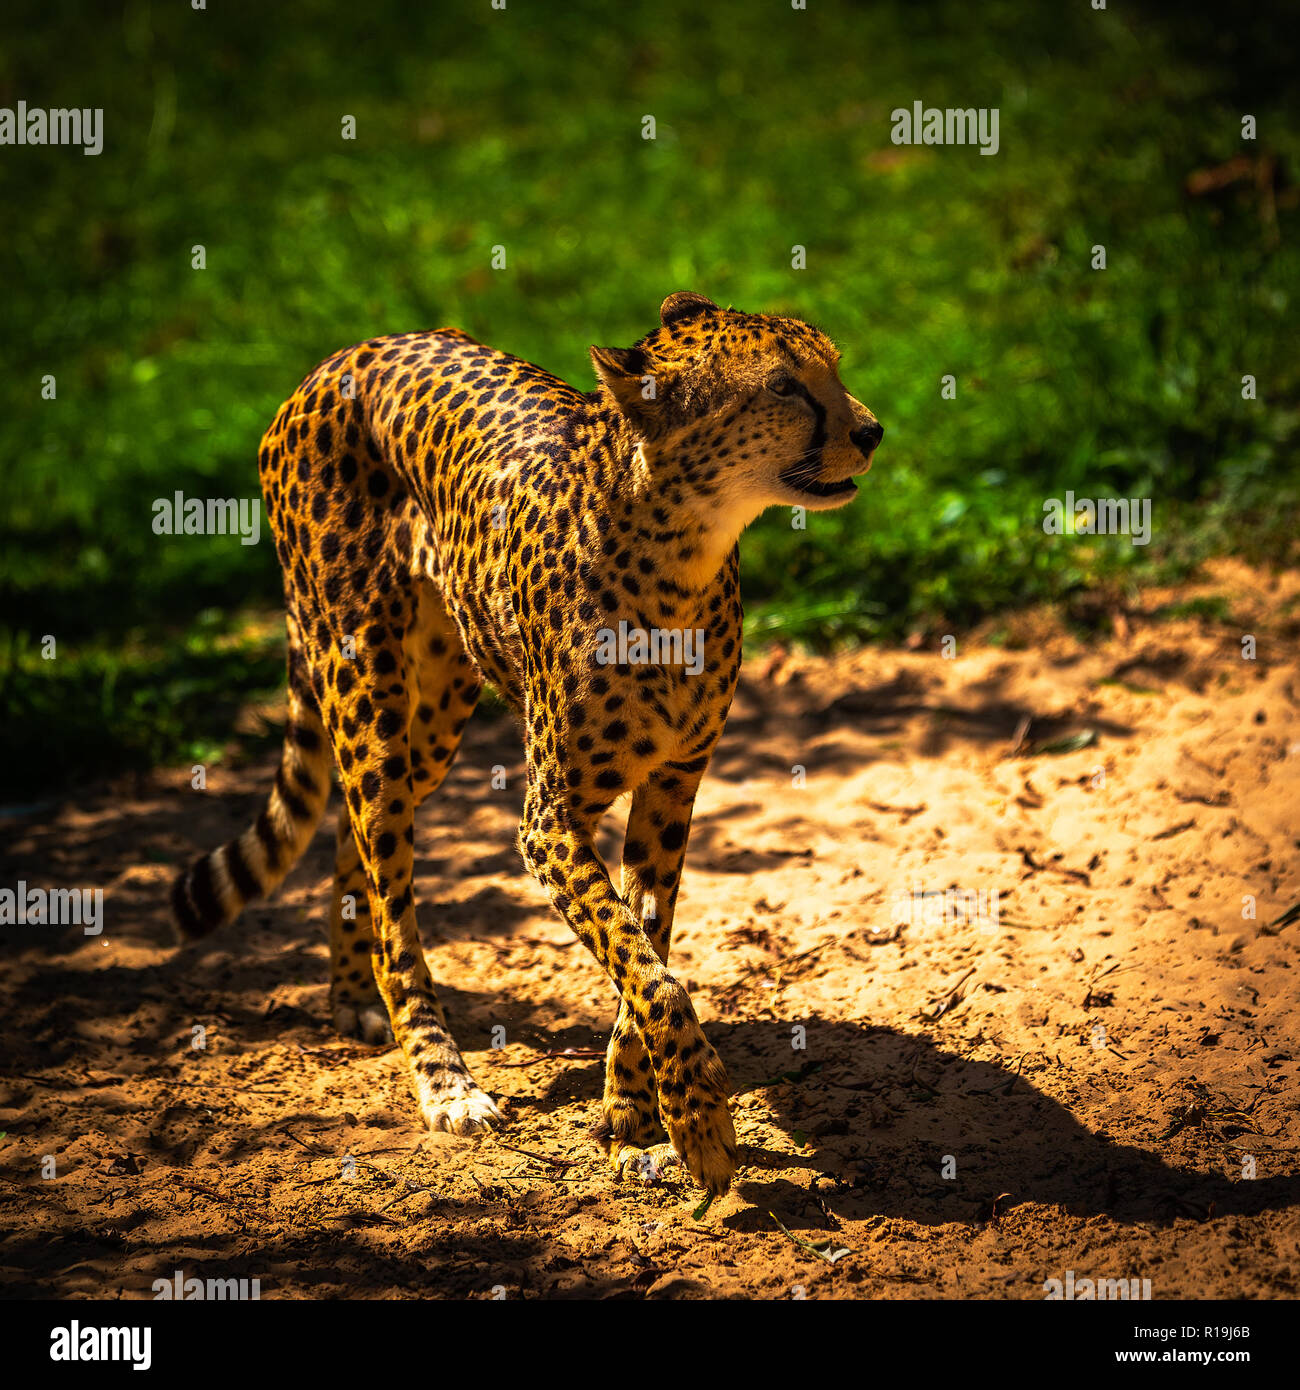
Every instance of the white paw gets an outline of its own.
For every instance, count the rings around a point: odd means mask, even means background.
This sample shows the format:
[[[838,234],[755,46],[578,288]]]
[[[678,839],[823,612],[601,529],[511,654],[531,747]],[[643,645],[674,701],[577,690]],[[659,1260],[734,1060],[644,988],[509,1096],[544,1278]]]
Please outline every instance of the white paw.
[[[630,1179],[647,1184],[656,1184],[664,1181],[666,1169],[672,1166],[680,1166],[680,1160],[669,1144],[660,1144],[648,1149],[625,1147],[616,1155],[615,1166],[620,1180]]]
[[[459,1135],[469,1135],[503,1123],[504,1119],[492,1098],[476,1088],[468,1094],[435,1102],[426,1102],[422,1109],[429,1130],[450,1132]]]
[[[336,1031],[347,1036],[356,1037],[369,1044],[392,1045],[394,1039],[388,1014],[382,1004],[360,1005],[340,1002],[333,1006],[333,1021]]]

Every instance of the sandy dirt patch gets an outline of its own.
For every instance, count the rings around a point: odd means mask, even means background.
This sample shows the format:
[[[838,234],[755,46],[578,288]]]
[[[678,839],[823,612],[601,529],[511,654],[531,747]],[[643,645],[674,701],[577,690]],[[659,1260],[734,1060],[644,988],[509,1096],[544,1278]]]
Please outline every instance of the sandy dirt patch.
[[[199,945],[176,949],[165,921],[172,866],[243,828],[271,780],[273,759],[215,770],[202,794],[179,769],[90,791],[46,815],[5,823],[1,885],[105,887],[103,935],[33,925],[2,928],[0,1293],[149,1298],[156,1278],[259,1278],[262,1297],[584,1297],[1041,1298],[1048,1278],[1149,1278],[1153,1297],[1295,1297],[1299,1291],[1300,921],[1280,921],[1300,896],[1299,582],[1221,565],[1202,588],[1228,597],[1232,622],[1151,616],[1175,594],[1146,594],[1105,639],[1083,644],[1046,613],[1002,622],[1010,645],[967,638],[951,661],[932,651],[867,651],[820,660],[766,650],[747,664],[731,721],[697,806],[672,958],[730,1072],[742,1161],[736,1188],[696,1219],[701,1195],[677,1169],[657,1185],[615,1184],[592,1140],[614,990],[523,872],[513,845],[523,785],[519,740],[509,719],[475,719],[444,789],[424,806],[417,835],[417,892],[425,945],[457,1036],[480,1083],[504,1102],[510,1124],[500,1135],[467,1139],[422,1133],[395,1054],[336,1039],[327,1024],[325,933],[332,816],[278,897]],[[601,850],[616,863],[622,825],[613,814]],[[1242,660],[1242,633],[1255,635],[1257,659]]]

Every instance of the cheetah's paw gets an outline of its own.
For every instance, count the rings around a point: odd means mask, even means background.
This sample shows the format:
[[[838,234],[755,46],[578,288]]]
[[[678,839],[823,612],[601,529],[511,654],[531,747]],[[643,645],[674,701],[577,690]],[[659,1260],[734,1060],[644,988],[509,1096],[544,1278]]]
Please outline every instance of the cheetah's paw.
[[[665,1143],[642,1149],[634,1145],[616,1145],[611,1148],[610,1159],[617,1181],[633,1180],[646,1184],[657,1184],[665,1180],[667,1167],[680,1166],[681,1161],[670,1144]]]
[[[712,1195],[719,1196],[729,1190],[738,1160],[734,1127],[725,1097],[699,1107],[677,1121],[669,1119],[668,1126],[673,1148],[697,1182]]]
[[[421,1112],[430,1131],[444,1131],[459,1135],[470,1135],[504,1123],[504,1117],[490,1096],[476,1088],[464,1094],[451,1096],[440,1100],[424,1102]]]
[[[343,1000],[336,1000],[332,1006],[332,1019],[335,1030],[345,1036],[354,1037],[372,1045],[391,1045],[394,1041],[390,1020],[382,1001],[372,1003]]]

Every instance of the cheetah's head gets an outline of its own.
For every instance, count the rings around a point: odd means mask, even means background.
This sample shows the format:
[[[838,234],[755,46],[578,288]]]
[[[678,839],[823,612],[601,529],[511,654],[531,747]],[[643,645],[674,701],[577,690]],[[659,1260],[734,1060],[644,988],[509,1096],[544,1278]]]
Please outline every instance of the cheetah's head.
[[[591,356],[604,391],[632,426],[652,474],[665,488],[676,486],[724,523],[738,521],[737,532],[770,504],[797,505],[819,510],[840,507],[857,493],[853,477],[866,472],[884,431],[870,410],[848,393],[838,376],[839,352],[822,332],[802,320],[723,309],[698,293],[678,292],[663,301],[660,326],[629,349],[591,348]]]

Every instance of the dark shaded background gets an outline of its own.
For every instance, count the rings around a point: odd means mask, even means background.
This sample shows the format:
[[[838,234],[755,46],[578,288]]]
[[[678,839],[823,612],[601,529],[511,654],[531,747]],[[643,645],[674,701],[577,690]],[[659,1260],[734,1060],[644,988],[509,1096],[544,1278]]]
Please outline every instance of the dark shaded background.
[[[743,540],[751,634],[823,643],[936,635],[1033,601],[1059,601],[1086,624],[1095,594],[1183,575],[1216,550],[1284,562],[1295,537],[1298,356],[1286,323],[1298,283],[1294,27],[1259,6],[962,4],[657,4],[646,8],[538,3],[214,5],[11,4],[0,50],[0,105],[104,107],[105,151],[0,147],[0,239],[6,267],[0,400],[1,796],[29,804],[74,778],[170,758],[217,756],[239,707],[278,686],[282,659],[274,551],[229,537],[159,537],[151,530],[155,497],[256,495],[256,444],[277,405],[314,363],[337,347],[376,334],[454,324],[590,388],[589,343],[626,344],[650,328],[663,295],[686,287],[747,309],[795,311],[819,323],[843,346],[845,381],[887,424],[886,446],[859,501],[792,531],[788,512],[771,512]],[[1152,498],[1153,544],[1044,536],[1042,502],[1066,491]],[[890,144],[891,108],[925,105],[999,108],[1001,152]],[[1256,376],[1259,400],[1241,400],[1242,374]],[[1090,269],[1093,245],[1107,246],[1107,270]],[[1241,139],[1244,113],[1257,117],[1258,140]],[[939,397],[947,373],[958,378],[956,401]],[[357,140],[341,139],[343,116],[356,117]],[[193,245],[206,247],[207,269],[191,269]]]

